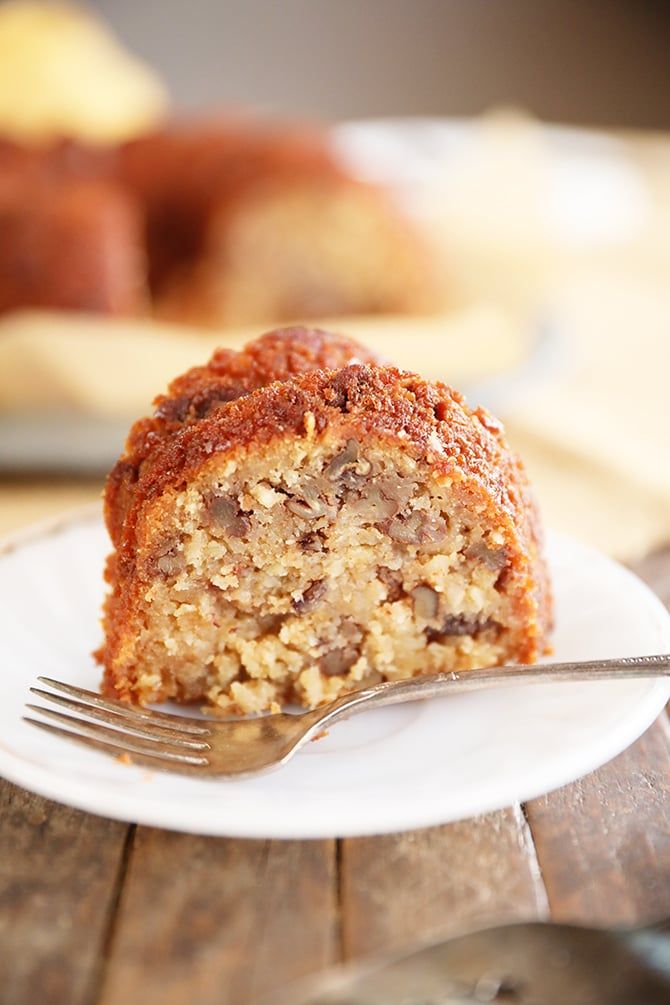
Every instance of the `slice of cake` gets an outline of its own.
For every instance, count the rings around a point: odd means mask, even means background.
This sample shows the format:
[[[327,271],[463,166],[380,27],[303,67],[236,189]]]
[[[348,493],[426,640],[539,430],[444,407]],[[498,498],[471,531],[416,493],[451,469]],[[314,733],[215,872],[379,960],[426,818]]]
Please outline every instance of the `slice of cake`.
[[[312,706],[370,682],[512,662],[531,662],[546,649],[550,603],[537,514],[521,464],[505,442],[499,423],[482,409],[469,410],[461,396],[444,385],[374,362],[363,348],[339,337],[295,329],[266,336],[239,353],[219,352],[208,366],[181,377],[157,404],[157,414],[133,427],[125,454],[109,477],[106,514],[115,549],[109,561],[104,644],[100,651],[107,693],[143,703],[165,699],[204,702],[224,712],[258,712],[288,701]]]

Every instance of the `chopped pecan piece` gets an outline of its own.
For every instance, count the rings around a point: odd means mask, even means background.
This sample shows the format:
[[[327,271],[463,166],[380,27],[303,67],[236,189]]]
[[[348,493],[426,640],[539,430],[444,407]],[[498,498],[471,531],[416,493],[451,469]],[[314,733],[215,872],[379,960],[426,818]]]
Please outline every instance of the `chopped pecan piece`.
[[[288,510],[302,519],[312,520],[326,515],[330,520],[335,516],[336,508],[326,499],[327,489],[326,484],[313,478],[305,478],[299,490],[299,494],[292,494],[287,500],[285,505]]]
[[[407,516],[397,516],[378,525],[381,530],[398,543],[415,545],[440,542],[446,534],[447,526],[445,520],[441,517],[432,515],[419,510],[414,510]]]
[[[460,614],[453,614],[447,616],[442,622],[439,628],[427,628],[426,633],[428,641],[441,641],[449,637],[470,635],[476,636],[492,628],[500,629],[500,625],[494,620],[490,618],[483,619],[475,616]]]
[[[394,570],[384,566],[378,566],[377,571],[378,578],[382,581],[387,588],[387,601],[394,602],[400,599],[404,595],[402,571],[398,570]]]
[[[394,516],[398,513],[400,506],[398,499],[385,494],[382,488],[371,482],[367,487],[367,491],[358,498],[354,499],[350,504],[351,512],[359,517],[372,523],[378,523]]]
[[[322,579],[313,582],[304,592],[300,598],[292,600],[292,607],[297,614],[304,614],[313,611],[319,604],[324,597],[327,591],[327,584],[326,580]]]
[[[154,555],[152,563],[158,573],[167,577],[176,576],[183,571],[186,565],[185,557],[180,549],[180,543],[178,540],[170,539],[161,544]]]
[[[507,564],[508,558],[505,548],[493,548],[482,541],[478,541],[469,546],[465,552],[466,557],[480,562],[490,570],[495,572],[499,572],[503,570]]]
[[[335,456],[326,467],[326,475],[330,481],[335,482],[350,474],[365,476],[371,472],[372,467],[369,461],[359,456],[359,442],[352,438],[347,441],[345,449]]]
[[[212,495],[206,505],[206,510],[212,527],[225,531],[230,537],[243,538],[248,534],[251,528],[251,522],[249,518],[241,509],[237,498],[227,495],[222,496]]]
[[[295,515],[306,520],[316,519],[327,514],[327,506],[322,500],[318,499],[290,498],[285,503],[287,509]]]
[[[322,534],[318,531],[313,531],[307,533],[299,539],[298,544],[302,552],[318,552],[323,550],[324,541]]]
[[[348,646],[343,648],[333,650],[321,657],[319,661],[319,667],[322,673],[326,676],[341,676],[347,673],[349,670],[359,658],[359,649]]]
[[[434,619],[438,613],[439,603],[439,596],[435,590],[426,584],[418,584],[411,592],[415,615],[429,621]]]

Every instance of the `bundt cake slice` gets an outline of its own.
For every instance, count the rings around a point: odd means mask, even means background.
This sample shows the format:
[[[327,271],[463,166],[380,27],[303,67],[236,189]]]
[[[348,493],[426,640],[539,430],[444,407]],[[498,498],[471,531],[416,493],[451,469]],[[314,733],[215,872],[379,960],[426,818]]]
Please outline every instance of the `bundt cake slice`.
[[[215,363],[180,380],[159,404],[157,416],[138,425],[108,486],[107,516],[115,547],[107,568],[111,590],[105,611],[105,642],[99,653],[107,693],[144,703],[166,699],[206,703],[223,712],[259,712],[291,701],[310,707],[372,682],[512,662],[531,662],[545,650],[550,620],[550,602],[537,515],[521,464],[505,443],[500,426],[485,410],[469,410],[461,396],[444,385],[367,360],[363,348],[351,364],[352,342],[294,330],[267,336],[241,353],[216,356]]]

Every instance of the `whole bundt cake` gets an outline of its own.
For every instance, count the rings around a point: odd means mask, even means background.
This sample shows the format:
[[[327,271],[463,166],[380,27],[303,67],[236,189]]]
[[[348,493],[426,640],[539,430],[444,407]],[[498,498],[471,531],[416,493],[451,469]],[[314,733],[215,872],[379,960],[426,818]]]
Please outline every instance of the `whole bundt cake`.
[[[33,147],[0,139],[0,312],[26,307],[62,308],[120,314],[155,314],[166,320],[212,327],[278,322],[346,314],[422,312],[436,309],[440,300],[434,257],[426,239],[386,191],[356,179],[340,164],[329,131],[296,123],[274,123],[234,116],[210,123],[182,122],[105,151],[68,141]]]
[[[107,485],[106,515],[115,550],[109,560],[104,644],[99,652],[107,694],[144,703],[166,699],[206,703],[223,712],[259,712],[292,701],[311,707],[371,682],[512,662],[533,662],[546,648],[551,606],[536,509],[520,461],[506,444],[500,424],[482,409],[470,410],[460,395],[444,385],[381,364],[352,341],[320,332],[292,329],[263,336],[240,353],[218,352],[209,364],[180,377],[158,401],[155,415],[136,424]]]

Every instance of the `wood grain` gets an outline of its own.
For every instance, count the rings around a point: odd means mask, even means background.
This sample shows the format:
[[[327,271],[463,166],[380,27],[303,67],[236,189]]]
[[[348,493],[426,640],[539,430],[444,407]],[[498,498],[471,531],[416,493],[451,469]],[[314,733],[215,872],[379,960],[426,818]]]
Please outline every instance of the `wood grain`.
[[[528,804],[527,811],[554,919],[598,925],[635,924],[670,915],[670,745],[666,720],[662,718],[632,747],[607,765],[570,786]]]
[[[526,821],[518,806],[471,820],[425,830],[378,837],[344,840],[341,867],[343,950],[344,957],[405,947],[414,943],[438,939],[480,925],[494,922],[547,917],[547,900]]]
[[[214,839],[141,828],[137,832],[111,946],[110,958],[102,983],[101,1005],[221,1005],[222,1001],[245,1005],[269,989],[335,961],[337,952],[335,857],[335,842],[275,842]]]
[[[0,780],[0,965],[2,1001],[14,1005],[35,1005],[43,1002],[52,1005],[88,1005],[116,900],[128,826],[60,806]]]

